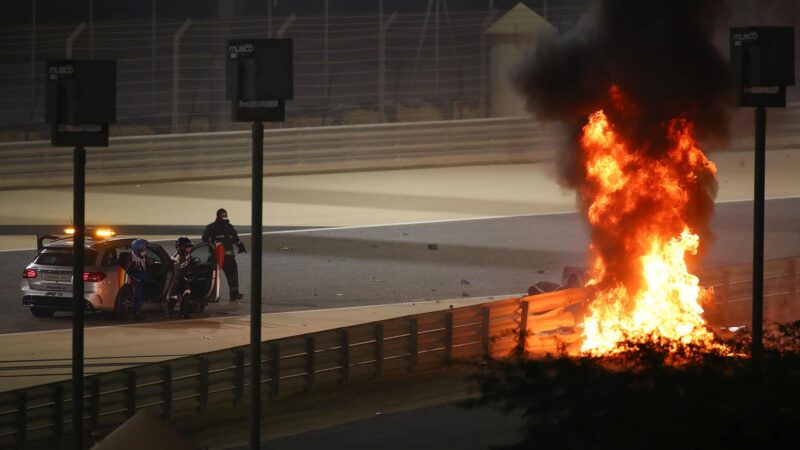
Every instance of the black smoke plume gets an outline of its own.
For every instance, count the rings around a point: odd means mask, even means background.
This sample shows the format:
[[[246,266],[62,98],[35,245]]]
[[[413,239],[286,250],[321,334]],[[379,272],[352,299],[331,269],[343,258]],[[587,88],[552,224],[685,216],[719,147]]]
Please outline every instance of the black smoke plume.
[[[565,123],[572,134],[560,158],[561,183],[570,188],[579,188],[586,175],[579,151],[578,137],[590,114],[603,109],[619,136],[624,137],[629,149],[657,159],[670,148],[668,125],[672,119],[684,119],[694,124],[694,135],[701,144],[726,142],[733,102],[727,62],[713,45],[715,22],[724,12],[721,0],[682,0],[660,1],[630,0],[600,0],[593,3],[574,29],[538,45],[514,75],[515,83],[526,99],[528,109],[540,119]],[[716,180],[709,176],[700,183],[687,208],[687,222],[706,244],[711,240],[709,224],[716,192]],[[617,278],[630,278],[633,263],[618,243],[602,235],[603,230],[593,229],[595,248],[608,261],[619,261]],[[658,205],[643,205],[624,220],[627,225],[636,226],[638,221],[644,222]],[[626,101],[624,107],[612,100],[611,87],[616,87]]]
[[[670,1],[602,0],[593,3],[574,29],[552,40],[541,43],[515,74],[515,82],[526,98],[528,109],[542,119],[583,124],[589,114],[599,109],[609,109],[606,114],[614,114],[609,108],[609,87],[616,84],[625,96],[637,103],[636,114],[620,117],[610,117],[616,125],[626,127],[621,132],[636,143],[657,152],[663,149],[662,143],[652,141],[665,122],[676,117],[683,117],[694,123],[697,138],[725,140],[732,102],[727,62],[713,45],[714,23],[722,11],[723,2],[716,0],[674,0]]]

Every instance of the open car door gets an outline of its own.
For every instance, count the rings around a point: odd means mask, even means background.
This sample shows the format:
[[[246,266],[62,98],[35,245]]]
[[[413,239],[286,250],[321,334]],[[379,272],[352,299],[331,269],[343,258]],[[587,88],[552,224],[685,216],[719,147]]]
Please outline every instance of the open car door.
[[[208,244],[203,244],[193,247],[191,257],[198,259],[198,265],[192,276],[191,285],[192,299],[208,303],[219,301],[219,268],[216,255],[212,246]]]
[[[147,251],[145,256],[147,272],[153,276],[153,282],[144,284],[145,296],[145,302],[161,302],[166,300],[171,289],[174,278],[174,268],[173,263],[168,253],[159,245],[151,243],[147,245]]]
[[[37,234],[37,252],[40,252],[46,244],[63,238],[63,236],[52,235],[46,234]]]

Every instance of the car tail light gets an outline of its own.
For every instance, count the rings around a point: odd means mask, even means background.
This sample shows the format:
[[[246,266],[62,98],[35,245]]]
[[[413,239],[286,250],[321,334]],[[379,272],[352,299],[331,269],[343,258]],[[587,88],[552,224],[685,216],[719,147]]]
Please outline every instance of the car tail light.
[[[83,275],[83,281],[92,282],[98,282],[106,278],[106,276],[107,276],[105,272],[84,272]]]
[[[37,276],[37,271],[34,269],[25,269],[23,272],[23,278],[28,279],[36,278]]]

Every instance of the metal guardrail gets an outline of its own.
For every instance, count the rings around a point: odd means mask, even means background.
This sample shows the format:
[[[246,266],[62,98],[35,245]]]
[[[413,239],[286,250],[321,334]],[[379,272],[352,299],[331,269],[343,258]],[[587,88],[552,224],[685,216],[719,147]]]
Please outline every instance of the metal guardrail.
[[[520,163],[553,160],[562,136],[559,125],[537,122],[528,117],[502,118],[280,129],[266,130],[265,135],[265,174],[280,175],[500,163]],[[246,177],[250,175],[251,144],[249,131],[111,138],[109,147],[88,149],[87,184],[139,183],[145,177],[148,182],[218,178]],[[67,148],[51,148],[48,141],[0,143],[0,189],[72,186],[72,150]],[[772,115],[768,125],[768,149],[800,148],[800,104],[790,104],[786,110]],[[744,126],[750,121],[748,111],[742,109],[734,118],[734,133],[729,148],[736,150],[752,150],[752,127]]]
[[[740,265],[702,271],[700,281],[702,285],[713,288],[715,292],[715,304],[705,306],[707,318],[714,322],[729,325],[751,324],[752,278],[752,265]],[[769,321],[780,322],[797,315],[800,310],[800,277],[798,277],[797,268],[800,257],[791,257],[780,259],[765,261],[764,270],[764,320]]]
[[[474,164],[527,162],[551,159],[553,155],[553,142],[557,127],[533,124],[528,118],[505,118],[328,127],[316,127],[266,130],[264,142],[265,174],[277,175]],[[176,177],[182,180],[249,176],[251,152],[250,131],[112,138],[108,148],[89,148],[87,160],[87,184],[108,184],[141,182],[144,173],[147,181],[174,181]],[[68,148],[53,148],[45,141],[0,144],[0,188],[14,188],[70,186],[72,182],[72,150]]]
[[[586,297],[583,288],[563,291],[399,318],[265,342],[261,356],[264,390],[271,399],[341,384],[352,384],[383,377],[395,377],[440,370],[458,362],[490,355],[503,356],[514,350],[537,352],[546,350],[546,338],[532,345],[530,336],[542,330],[535,330],[541,312],[562,310],[566,306],[583,301]],[[99,374],[85,378],[85,428],[96,434],[103,435],[134,415],[138,410],[147,408],[167,418],[190,415],[214,408],[229,408],[248,402],[250,356],[247,345]],[[0,394],[0,448],[57,447],[71,430],[71,382],[63,381]],[[548,351],[555,351],[557,342],[553,339]],[[558,326],[574,325],[573,321]]]
[[[587,289],[571,289],[555,292],[399,318],[268,341],[264,345],[260,360],[263,377],[260,381],[271,399],[337,385],[357,383],[383,377],[398,377],[446,368],[458,362],[487,356],[502,357],[516,351],[539,354],[574,348],[579,343],[576,334],[558,332],[575,326],[576,319],[568,306],[584,302],[590,293]],[[86,428],[101,436],[146,407],[167,418],[184,417],[213,408],[232,408],[248,402],[250,356],[246,345],[232,348],[97,374],[86,378]],[[35,448],[62,443],[71,427],[71,382],[66,381],[0,393],[0,448]],[[751,287],[751,266],[743,265],[702,271],[700,284],[715,289],[716,304],[704,305],[709,321],[726,325],[747,323]],[[765,262],[765,318],[774,320],[786,319],[785,308],[797,308],[800,280],[797,275],[798,256]]]

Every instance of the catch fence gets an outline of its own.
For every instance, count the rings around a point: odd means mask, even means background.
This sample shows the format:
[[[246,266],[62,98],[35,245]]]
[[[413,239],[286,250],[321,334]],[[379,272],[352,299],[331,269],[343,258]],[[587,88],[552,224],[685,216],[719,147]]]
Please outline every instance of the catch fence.
[[[36,140],[46,138],[49,130],[45,124],[45,66],[47,59],[81,58],[116,59],[118,74],[117,123],[110,132],[116,136],[225,131],[241,128],[230,120],[230,103],[225,97],[225,46],[228,39],[282,37],[294,40],[294,99],[287,103],[287,122],[278,126],[292,127],[488,117],[489,78],[487,28],[501,11],[449,9],[443,0],[434,0],[437,6],[408,11],[384,10],[381,17],[377,1],[363,13],[336,12],[335,5],[328,15],[321,9],[298,6],[297,15],[286,5],[281,14],[214,18],[147,18],[60,24],[31,24],[6,27],[0,33],[0,141]],[[549,5],[547,15],[557,26],[570,27],[583,10],[583,0],[576,5]],[[541,2],[533,7],[543,13]]]
[[[0,28],[0,141],[21,141],[45,139],[50,135],[45,120],[45,64],[48,59],[92,58],[117,60],[118,71],[117,125],[111,127],[112,136],[148,135],[239,130],[242,125],[230,122],[230,104],[225,98],[225,44],[228,39],[279,37],[294,39],[295,99],[287,103],[287,122],[277,126],[294,127],[481,118],[489,117],[491,39],[485,30],[506,11],[490,10],[491,0],[483,10],[471,9],[441,0],[415,0],[418,7],[400,11],[380,10],[377,0],[358,14],[336,10],[334,3],[326,15],[322,0],[316,6],[282,6],[280,13],[267,15],[266,7],[256,15],[214,18],[191,18],[192,11],[182,18],[148,17],[120,20],[87,20],[70,23],[43,23],[37,19],[34,1],[29,22]],[[572,28],[586,8],[587,0],[532,0],[525,2],[562,32]],[[729,0],[732,24],[755,21],[770,8],[756,7],[755,0]],[[788,92],[797,99],[797,88]]]

